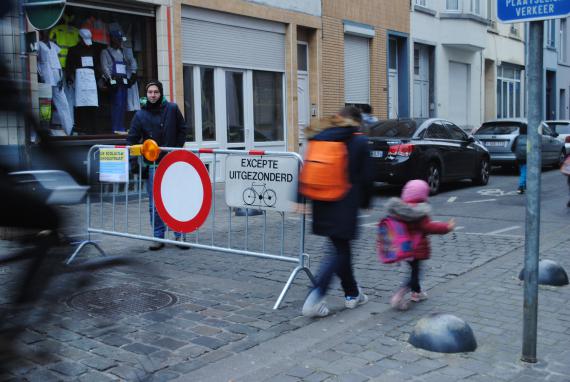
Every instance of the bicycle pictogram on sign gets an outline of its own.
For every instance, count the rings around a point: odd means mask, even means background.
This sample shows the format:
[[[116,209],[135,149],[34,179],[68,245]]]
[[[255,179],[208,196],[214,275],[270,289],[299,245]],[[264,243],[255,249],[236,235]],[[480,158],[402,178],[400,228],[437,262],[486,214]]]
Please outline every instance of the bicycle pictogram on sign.
[[[265,183],[252,183],[251,187],[245,189],[242,194],[244,203],[248,206],[259,206],[274,207],[277,201],[277,196],[275,191],[267,188]]]

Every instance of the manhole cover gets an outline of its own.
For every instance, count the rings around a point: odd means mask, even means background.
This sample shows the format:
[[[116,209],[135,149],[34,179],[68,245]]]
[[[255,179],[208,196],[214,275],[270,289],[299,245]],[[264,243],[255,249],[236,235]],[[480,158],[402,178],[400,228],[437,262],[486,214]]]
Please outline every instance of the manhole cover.
[[[158,310],[172,305],[177,302],[177,297],[173,294],[161,290],[142,288],[127,286],[120,286],[88,291],[73,296],[66,302],[70,307],[91,313],[105,315],[130,314],[138,314]]]

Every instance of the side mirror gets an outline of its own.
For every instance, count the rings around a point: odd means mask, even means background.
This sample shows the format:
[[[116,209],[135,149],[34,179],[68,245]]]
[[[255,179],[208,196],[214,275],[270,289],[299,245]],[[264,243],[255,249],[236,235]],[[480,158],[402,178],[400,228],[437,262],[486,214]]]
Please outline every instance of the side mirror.
[[[476,141],[474,137],[475,136],[469,135],[467,139],[467,143],[470,144],[475,142]]]
[[[553,132],[552,136],[556,138],[557,136],[558,138],[559,134],[555,132]]]

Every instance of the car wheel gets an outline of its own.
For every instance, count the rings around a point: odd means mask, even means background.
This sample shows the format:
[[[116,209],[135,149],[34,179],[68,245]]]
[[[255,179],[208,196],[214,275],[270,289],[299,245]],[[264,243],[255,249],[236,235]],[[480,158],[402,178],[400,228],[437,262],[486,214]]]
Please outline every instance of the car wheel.
[[[429,186],[430,190],[430,195],[434,195],[438,193],[440,187],[441,181],[441,172],[440,167],[436,162],[431,162],[427,168],[426,179],[425,179]]]
[[[487,185],[489,181],[490,173],[490,167],[489,160],[486,158],[482,158],[479,165],[478,170],[477,176],[473,178],[473,182],[478,185]]]

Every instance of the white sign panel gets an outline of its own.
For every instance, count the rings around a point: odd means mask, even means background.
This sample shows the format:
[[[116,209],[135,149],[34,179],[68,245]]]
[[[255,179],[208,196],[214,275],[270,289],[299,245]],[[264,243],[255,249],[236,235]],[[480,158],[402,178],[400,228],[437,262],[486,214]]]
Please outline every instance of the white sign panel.
[[[226,205],[233,207],[252,208],[285,212],[294,210],[294,204],[297,198],[298,178],[298,161],[292,157],[239,156],[229,156],[226,161]]]
[[[129,177],[129,165],[128,160],[129,156],[127,148],[100,148],[99,158],[100,170],[99,179],[101,182],[128,183]]]

